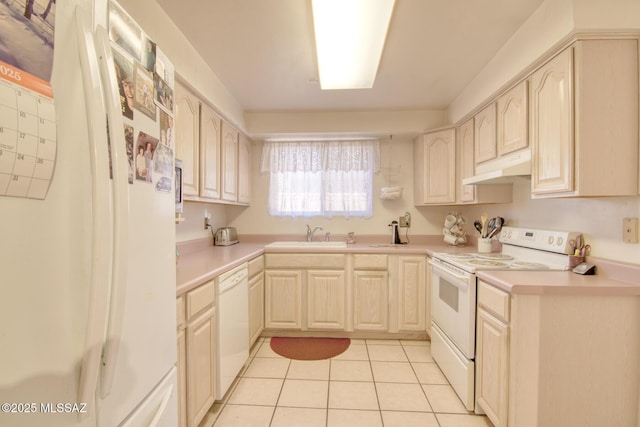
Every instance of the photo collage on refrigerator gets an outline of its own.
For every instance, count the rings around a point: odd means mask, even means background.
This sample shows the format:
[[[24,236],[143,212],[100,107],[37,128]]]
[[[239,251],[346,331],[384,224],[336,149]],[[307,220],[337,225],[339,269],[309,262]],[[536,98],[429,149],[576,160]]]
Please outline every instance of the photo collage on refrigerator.
[[[173,187],[174,135],[174,69],[172,64],[156,43],[147,36],[133,19],[116,3],[112,1],[109,5],[109,36],[111,40],[115,72],[117,79],[121,110],[124,121],[124,132],[129,165],[129,183],[148,183],[157,191],[170,193]],[[136,128],[136,121],[141,114],[157,124],[156,133],[150,134]]]

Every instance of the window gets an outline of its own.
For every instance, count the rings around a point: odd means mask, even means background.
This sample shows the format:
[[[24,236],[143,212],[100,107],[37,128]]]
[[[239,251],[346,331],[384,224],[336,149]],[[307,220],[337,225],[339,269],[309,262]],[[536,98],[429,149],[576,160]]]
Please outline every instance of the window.
[[[372,216],[372,200],[373,174],[379,170],[379,145],[377,140],[345,141],[265,142],[263,147],[261,171],[270,173],[269,196],[269,214],[276,216],[320,216],[330,217],[334,215],[368,217]]]

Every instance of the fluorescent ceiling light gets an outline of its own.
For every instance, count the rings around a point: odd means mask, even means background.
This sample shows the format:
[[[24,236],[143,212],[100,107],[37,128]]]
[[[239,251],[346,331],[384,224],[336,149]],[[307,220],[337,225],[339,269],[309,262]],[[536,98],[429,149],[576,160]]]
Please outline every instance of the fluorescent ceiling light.
[[[312,5],[320,83],[322,89],[343,89],[372,88],[383,49],[395,0],[312,0]]]

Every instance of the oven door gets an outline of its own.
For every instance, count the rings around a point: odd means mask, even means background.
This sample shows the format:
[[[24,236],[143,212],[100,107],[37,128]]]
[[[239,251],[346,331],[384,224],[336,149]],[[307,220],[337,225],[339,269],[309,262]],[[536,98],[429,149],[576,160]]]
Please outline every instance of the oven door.
[[[475,359],[475,324],[476,302],[476,280],[475,275],[458,269],[449,269],[446,263],[436,260],[430,262],[432,269],[431,283],[432,287],[432,320],[457,348],[470,360]]]

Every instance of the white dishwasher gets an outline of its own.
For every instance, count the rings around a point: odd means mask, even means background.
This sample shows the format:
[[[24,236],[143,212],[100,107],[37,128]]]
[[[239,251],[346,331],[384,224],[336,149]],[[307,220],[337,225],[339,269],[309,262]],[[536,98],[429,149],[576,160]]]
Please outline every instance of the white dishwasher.
[[[217,327],[217,345],[216,400],[221,400],[247,360],[249,355],[249,349],[248,276],[248,263],[243,264],[218,276],[216,283]]]

